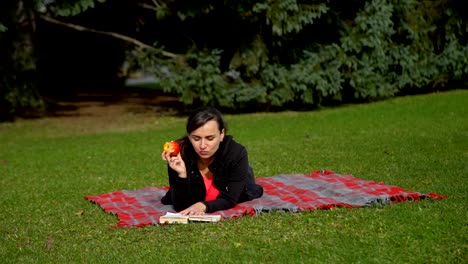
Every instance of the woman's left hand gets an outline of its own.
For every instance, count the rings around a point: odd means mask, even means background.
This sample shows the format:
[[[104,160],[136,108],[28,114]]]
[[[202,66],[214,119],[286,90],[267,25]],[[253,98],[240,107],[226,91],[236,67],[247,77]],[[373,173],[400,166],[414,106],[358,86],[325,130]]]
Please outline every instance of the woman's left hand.
[[[186,209],[179,212],[180,214],[185,215],[204,215],[206,210],[206,208],[205,204],[201,202],[198,202],[194,204]]]

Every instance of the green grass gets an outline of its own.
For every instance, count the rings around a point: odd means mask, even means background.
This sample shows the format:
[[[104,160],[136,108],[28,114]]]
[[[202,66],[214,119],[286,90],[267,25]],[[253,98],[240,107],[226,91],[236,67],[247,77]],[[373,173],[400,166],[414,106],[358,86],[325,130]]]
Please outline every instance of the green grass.
[[[250,159],[258,177],[267,177],[282,173],[306,173],[319,169],[327,169],[424,193],[434,192],[449,196],[445,200],[403,203],[382,207],[323,210],[300,213],[266,213],[256,217],[244,217],[215,224],[199,224],[163,226],[150,226],[142,228],[112,228],[117,221],[115,216],[103,212],[98,206],[83,199],[84,195],[93,195],[116,190],[167,185],[165,164],[159,159],[162,143],[183,134],[185,118],[169,117],[156,117],[138,130],[107,130],[89,133],[85,130],[54,123],[53,119],[23,121],[13,124],[0,124],[0,258],[3,263],[61,263],[65,262],[90,263],[303,263],[466,263],[468,259],[468,162],[468,90],[434,94],[399,98],[370,104],[354,105],[309,112],[294,112],[230,115],[226,116],[231,134],[248,148]]]

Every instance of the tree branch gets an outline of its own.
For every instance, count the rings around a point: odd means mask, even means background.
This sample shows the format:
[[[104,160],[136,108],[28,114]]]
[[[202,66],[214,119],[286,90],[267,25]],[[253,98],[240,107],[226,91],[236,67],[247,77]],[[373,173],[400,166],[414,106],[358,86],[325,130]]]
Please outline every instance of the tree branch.
[[[79,31],[91,32],[104,35],[110,36],[133,44],[139,47],[146,49],[153,50],[157,50],[157,49],[138,40],[118,33],[113,32],[103,31],[93,29],[84,27],[82,26],[64,22],[55,19],[47,16],[40,16],[40,18],[48,22],[64,26]],[[165,51],[161,51],[163,56],[171,58],[176,58],[177,54],[172,53]]]
[[[139,7],[140,5],[140,7],[154,11],[157,11],[158,8],[156,7],[154,7],[150,5],[143,3],[142,4],[138,4]]]

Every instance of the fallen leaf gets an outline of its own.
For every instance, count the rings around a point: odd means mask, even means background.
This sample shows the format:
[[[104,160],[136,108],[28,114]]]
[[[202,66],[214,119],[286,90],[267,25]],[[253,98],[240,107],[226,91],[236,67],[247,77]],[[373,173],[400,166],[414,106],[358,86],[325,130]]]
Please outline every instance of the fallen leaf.
[[[54,241],[54,240],[50,235],[47,240],[46,245],[45,244],[46,249],[50,250],[52,248]]]
[[[84,214],[86,212],[84,210],[80,210],[80,211],[75,214],[79,216],[80,216]]]

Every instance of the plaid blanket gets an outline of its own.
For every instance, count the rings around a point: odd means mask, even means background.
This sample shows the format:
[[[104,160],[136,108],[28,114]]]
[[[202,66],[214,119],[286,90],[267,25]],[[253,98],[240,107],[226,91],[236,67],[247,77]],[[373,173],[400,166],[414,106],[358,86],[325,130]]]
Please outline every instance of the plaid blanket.
[[[329,209],[335,207],[346,207],[350,208],[377,205],[386,205],[397,202],[416,201],[427,198],[436,199],[442,199],[446,197],[435,193],[424,194],[405,190],[399,187],[386,185],[382,183],[355,178],[351,175],[343,175],[337,174],[332,171],[315,171],[309,174],[286,174],[256,179],[257,183],[263,186],[264,194],[261,198],[238,204],[234,208],[217,212],[223,219],[236,218],[246,215],[254,216],[263,212],[274,211],[283,211],[296,212],[320,209]],[[125,227],[140,227],[159,223],[159,217],[167,212],[175,212],[171,206],[162,204],[160,200],[167,191],[169,187],[147,187],[142,189],[117,191],[94,196],[84,196],[87,200],[97,203],[108,213],[116,214],[119,220],[116,226]]]

